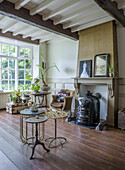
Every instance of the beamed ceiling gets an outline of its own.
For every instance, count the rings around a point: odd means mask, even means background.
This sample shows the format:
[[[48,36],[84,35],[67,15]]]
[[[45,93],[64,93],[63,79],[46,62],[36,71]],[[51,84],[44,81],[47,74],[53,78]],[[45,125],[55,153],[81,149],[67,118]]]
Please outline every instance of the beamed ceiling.
[[[0,36],[10,37],[15,39],[36,44],[39,44],[39,42],[43,42],[58,39],[63,36],[64,37],[70,38],[74,40],[78,40],[78,31],[88,28],[92,26],[107,22],[113,20],[119,21],[125,27],[125,18],[124,14],[125,6],[125,0],[116,0],[116,3],[109,0],[7,0],[0,0]]]

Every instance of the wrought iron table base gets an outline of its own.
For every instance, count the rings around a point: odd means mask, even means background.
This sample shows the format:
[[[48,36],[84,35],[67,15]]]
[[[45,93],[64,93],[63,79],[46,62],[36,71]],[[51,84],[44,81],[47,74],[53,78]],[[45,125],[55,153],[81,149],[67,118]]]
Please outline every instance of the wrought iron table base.
[[[50,139],[52,139],[48,147],[51,148],[53,148],[58,146],[60,145],[51,146],[51,145],[54,141],[58,140],[62,146],[63,148],[63,144],[67,141],[65,137],[57,137],[57,120],[55,118],[55,136],[54,137],[50,137],[44,140],[46,141]],[[63,139],[65,142],[62,143],[61,139]]]
[[[27,116],[22,116],[21,114],[20,119],[20,138],[22,142],[22,143],[30,145],[31,144],[32,144],[35,138],[34,133],[34,128],[33,124],[31,130],[32,128],[32,136],[28,137],[28,126],[26,122],[26,132],[24,133],[26,133],[24,137],[23,130],[23,118],[27,118]],[[42,141],[44,138],[44,122],[42,125],[42,136],[40,136],[40,123],[39,126],[39,136],[38,136],[40,141]],[[28,140],[29,140],[32,139],[32,142],[28,142]]]
[[[35,151],[35,147],[38,145],[42,145],[43,146],[43,150],[44,148],[47,152],[51,151],[45,147],[44,143],[39,141],[38,138],[38,126],[37,128],[38,124],[39,123],[36,123],[36,127],[35,140],[34,145],[32,147],[32,154],[30,158],[31,159],[33,159],[34,151]]]

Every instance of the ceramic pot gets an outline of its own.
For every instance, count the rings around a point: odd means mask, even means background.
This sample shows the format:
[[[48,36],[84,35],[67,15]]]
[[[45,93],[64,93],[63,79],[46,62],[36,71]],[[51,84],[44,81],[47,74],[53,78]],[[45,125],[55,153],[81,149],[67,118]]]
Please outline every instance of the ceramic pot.
[[[50,90],[50,86],[44,86],[44,84],[41,88],[42,91],[49,91]]]
[[[109,73],[109,77],[114,77],[114,73]]]

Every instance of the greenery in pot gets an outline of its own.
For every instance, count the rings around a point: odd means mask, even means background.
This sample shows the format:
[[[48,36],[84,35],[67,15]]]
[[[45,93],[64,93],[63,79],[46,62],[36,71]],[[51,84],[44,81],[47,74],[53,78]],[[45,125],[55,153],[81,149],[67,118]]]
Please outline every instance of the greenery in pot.
[[[43,83],[43,86],[48,86],[45,81],[45,76],[47,72],[49,69],[54,67],[60,72],[59,68],[57,67],[55,63],[53,65],[45,69],[41,66],[39,65],[37,65],[39,68],[41,72],[41,76],[40,74],[39,79],[41,79]],[[44,60],[42,52],[40,52],[41,57],[42,61],[43,63],[44,61]]]
[[[114,75],[114,66],[113,65],[109,65],[108,68],[110,78],[111,77],[115,76]]]
[[[16,90],[12,91],[9,95],[10,99],[13,101],[20,102],[21,93],[20,90]]]
[[[41,90],[40,89],[39,82],[41,79],[43,83],[43,86],[48,86],[45,81],[45,76],[47,72],[50,68],[54,68],[54,67],[60,72],[59,68],[57,67],[55,63],[53,65],[45,69],[41,66],[39,65],[37,65],[39,68],[41,72],[41,75],[39,75],[39,78],[35,78],[34,80],[34,84],[33,82],[31,89],[37,91]],[[29,81],[32,81],[33,79],[31,75],[26,75],[25,78],[26,79]],[[42,61],[43,63],[44,61],[44,60],[42,52],[40,52],[41,57]]]
[[[29,97],[29,91],[27,90],[31,90],[31,85],[29,84],[20,84],[18,87],[18,89],[22,90],[22,96]]]
[[[37,91],[35,92],[40,91],[39,79],[37,78],[35,78],[34,81],[35,82],[31,84],[31,90],[35,91]],[[26,79],[29,81],[32,81],[33,79],[31,75],[26,75],[25,78]]]

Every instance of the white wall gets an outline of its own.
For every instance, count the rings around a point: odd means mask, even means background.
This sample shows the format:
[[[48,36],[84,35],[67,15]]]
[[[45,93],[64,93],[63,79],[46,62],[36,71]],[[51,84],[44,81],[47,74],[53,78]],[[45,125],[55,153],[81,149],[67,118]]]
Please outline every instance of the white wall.
[[[39,54],[40,48],[39,50],[39,45],[35,45],[34,47],[33,45],[33,78],[34,78],[38,77],[39,73],[39,69],[36,65],[40,64],[39,63]]]
[[[54,68],[50,69],[48,72],[47,77],[50,78],[71,78],[76,76],[77,61],[78,45],[78,41],[75,41],[67,39],[61,39],[63,40],[54,41],[51,43],[47,44],[47,65],[50,66],[54,64],[54,61],[60,70],[60,72],[59,72]]]

